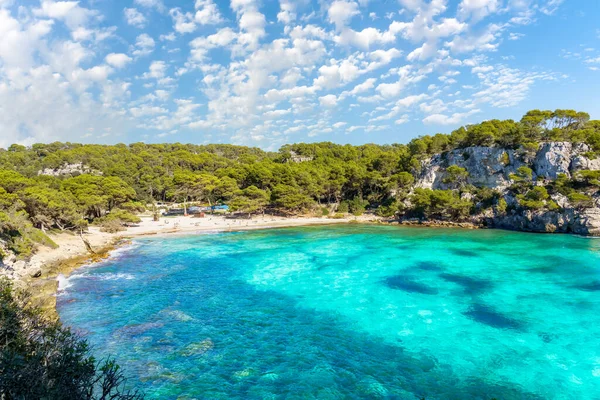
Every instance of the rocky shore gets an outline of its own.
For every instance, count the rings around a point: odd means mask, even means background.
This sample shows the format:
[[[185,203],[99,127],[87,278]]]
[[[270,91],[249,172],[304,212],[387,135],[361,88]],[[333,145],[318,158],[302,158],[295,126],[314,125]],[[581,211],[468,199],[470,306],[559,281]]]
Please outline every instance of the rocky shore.
[[[471,215],[467,224],[512,230],[551,233],[569,233],[594,236],[600,236],[600,190],[590,194],[593,203],[591,207],[582,208],[573,203],[565,196],[558,193],[551,194],[551,198],[560,208],[556,210],[522,210],[518,205],[518,198],[509,190],[514,181],[512,177],[522,167],[531,168],[533,186],[545,186],[555,180],[562,174],[568,179],[572,179],[582,170],[595,171],[600,170],[600,158],[590,159],[590,148],[584,144],[573,144],[569,142],[550,142],[541,144],[537,151],[522,149],[508,149],[497,147],[469,147],[438,154],[422,162],[421,169],[415,186],[419,188],[439,190],[452,189],[453,185],[447,179],[446,169],[453,165],[464,168],[468,174],[465,183],[479,188],[484,187],[498,191],[506,202],[508,209],[502,212],[489,208],[479,214]]]

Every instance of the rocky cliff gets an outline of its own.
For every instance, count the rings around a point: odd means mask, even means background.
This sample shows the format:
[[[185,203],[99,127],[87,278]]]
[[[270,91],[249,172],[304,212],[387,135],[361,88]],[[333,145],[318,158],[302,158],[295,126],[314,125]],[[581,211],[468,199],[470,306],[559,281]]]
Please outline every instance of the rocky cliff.
[[[590,158],[590,149],[585,144],[574,144],[567,142],[549,142],[539,145],[537,151],[523,148],[515,150],[496,147],[469,147],[438,154],[422,162],[415,186],[419,188],[438,190],[456,189],[455,184],[448,182],[447,168],[453,165],[463,168],[468,172],[465,184],[480,188],[485,187],[498,191],[510,207],[507,211],[499,212],[494,208],[484,210],[472,216],[472,222],[499,228],[538,232],[561,232],[600,236],[600,191],[591,188],[586,194],[593,200],[585,208],[572,204],[567,197],[559,193],[552,193],[551,198],[560,207],[555,210],[530,210],[520,208],[512,187],[515,182],[514,177],[520,167],[531,168],[531,186],[546,186],[563,174],[570,179],[577,177],[577,171],[600,171],[600,158]]]

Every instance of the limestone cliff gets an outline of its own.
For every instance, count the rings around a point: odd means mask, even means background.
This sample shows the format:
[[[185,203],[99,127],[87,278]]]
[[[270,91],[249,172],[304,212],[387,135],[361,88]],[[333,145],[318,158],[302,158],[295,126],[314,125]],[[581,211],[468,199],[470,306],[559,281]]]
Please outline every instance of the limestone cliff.
[[[532,185],[543,186],[554,180],[562,173],[571,179],[580,170],[600,170],[600,158],[588,159],[590,150],[587,145],[564,142],[548,142],[540,145],[536,151],[521,149],[514,150],[495,147],[472,147],[457,149],[444,153],[435,155],[428,159],[422,161],[420,172],[417,176],[415,187],[429,189],[454,189],[453,185],[447,182],[447,168],[453,165],[466,169],[468,173],[466,183],[478,188],[485,187],[498,190],[508,205],[517,205],[517,200],[509,188],[514,182],[510,175],[517,173],[518,168],[525,166],[532,170]],[[600,192],[591,193],[593,204],[586,208],[576,207],[570,203],[568,198],[558,193],[552,194],[552,198],[561,208],[552,211],[544,210],[536,211],[519,209],[515,207],[501,214],[492,208],[473,216],[473,222],[499,228],[538,232],[561,232],[600,236]]]

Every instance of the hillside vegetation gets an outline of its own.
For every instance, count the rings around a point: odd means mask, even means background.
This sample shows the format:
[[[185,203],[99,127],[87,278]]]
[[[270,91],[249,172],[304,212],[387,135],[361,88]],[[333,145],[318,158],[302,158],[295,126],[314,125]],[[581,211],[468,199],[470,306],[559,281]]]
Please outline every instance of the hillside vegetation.
[[[560,192],[578,207],[592,207],[600,182],[600,171],[582,170],[575,176],[560,176],[553,180],[537,183],[530,167],[525,164],[511,175],[511,192],[518,204],[508,204],[501,193],[492,188],[468,184],[469,171],[456,165],[449,166],[444,177],[445,190],[414,188],[425,162],[432,155],[475,146],[497,147],[514,150],[520,154],[535,154],[542,142],[558,141],[584,145],[587,159],[596,159],[600,153],[600,121],[590,121],[588,114],[571,110],[542,111],[533,109],[520,120],[492,120],[459,128],[451,133],[419,137],[406,144],[352,146],[329,143],[284,145],[278,152],[266,152],[259,149],[230,145],[148,144],[86,145],[71,143],[35,144],[29,147],[14,145],[0,152],[0,252],[14,252],[23,259],[29,257],[37,244],[54,245],[43,232],[49,230],[81,230],[92,224],[135,222],[135,213],[158,201],[195,201],[209,204],[228,203],[233,211],[256,213],[269,209],[291,214],[310,212],[347,212],[359,214],[368,208],[383,216],[403,215],[424,218],[461,219],[487,208],[502,212],[511,207],[550,210],[560,207],[550,196]]]

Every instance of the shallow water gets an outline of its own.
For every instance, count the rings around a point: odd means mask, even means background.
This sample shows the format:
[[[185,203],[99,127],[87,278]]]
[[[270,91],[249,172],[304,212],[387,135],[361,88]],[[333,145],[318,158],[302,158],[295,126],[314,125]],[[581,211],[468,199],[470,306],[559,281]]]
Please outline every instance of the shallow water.
[[[600,240],[561,235],[541,235],[488,230],[476,231],[365,226],[311,227],[136,240],[136,247],[106,262],[80,270],[61,285],[57,307],[64,322],[85,334],[99,355],[113,355],[128,370],[132,384],[143,389],[150,399],[349,399],[353,398],[436,399],[600,399]]]

